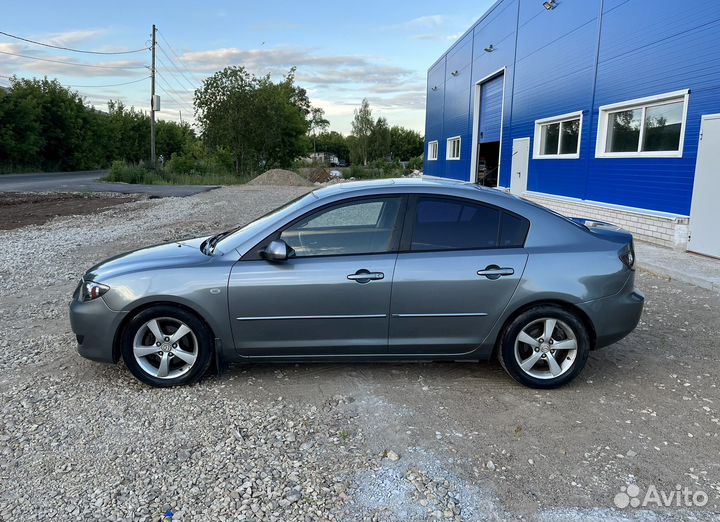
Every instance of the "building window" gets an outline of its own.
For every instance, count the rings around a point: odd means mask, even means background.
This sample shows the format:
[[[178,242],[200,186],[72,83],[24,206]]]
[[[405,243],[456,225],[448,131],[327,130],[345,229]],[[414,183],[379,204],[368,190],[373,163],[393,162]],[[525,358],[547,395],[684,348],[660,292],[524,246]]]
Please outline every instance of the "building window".
[[[447,143],[446,160],[459,160],[461,156],[461,137],[457,136],[456,137],[448,138]]]
[[[580,139],[582,128],[582,111],[536,120],[535,125],[535,133],[533,153],[533,159],[579,159]]]
[[[599,122],[596,151],[596,157],[602,158],[623,157],[682,157],[685,127],[689,94],[688,89],[671,93],[599,107]]]
[[[438,159],[438,141],[432,141],[428,143],[428,160],[433,161]]]

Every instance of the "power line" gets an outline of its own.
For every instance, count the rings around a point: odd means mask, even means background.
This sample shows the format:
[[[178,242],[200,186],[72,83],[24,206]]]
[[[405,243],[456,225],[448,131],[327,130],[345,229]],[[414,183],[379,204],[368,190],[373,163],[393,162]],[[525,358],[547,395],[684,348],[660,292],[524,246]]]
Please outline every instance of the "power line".
[[[163,32],[158,31],[161,38],[165,43],[171,52],[177,59],[180,64],[184,63],[182,59],[177,53],[172,46],[164,36]],[[183,66],[188,73],[195,78],[196,83],[202,83],[202,79],[198,79],[195,74],[191,71],[185,66]]]
[[[105,69],[132,69],[149,68],[145,65],[140,66],[136,65],[129,65],[125,66],[111,65],[107,66],[74,62],[69,62],[65,61],[42,58],[3,51],[0,51],[0,54],[3,54],[17,57],[34,60],[61,64],[66,65],[87,67]]]
[[[156,69],[157,77],[161,79],[167,88],[175,92],[175,94],[178,98],[183,99],[183,96],[186,96],[188,90],[181,84],[175,80],[175,84],[171,84],[167,77],[166,77],[162,71]],[[170,76],[169,78],[175,79],[174,77]]]
[[[99,85],[66,85],[66,87],[81,88],[98,88],[109,87],[122,86],[141,82],[150,78],[149,75],[142,78],[136,80],[120,83],[109,84]]]
[[[146,51],[150,49],[148,47],[132,50],[127,50],[110,52],[100,51],[83,50],[50,44],[32,40],[8,33],[0,31],[1,34],[11,38],[38,45],[51,48],[87,54],[108,55],[113,55],[128,54]]]
[[[189,110],[192,112],[194,112],[191,106],[185,102],[177,98],[169,91],[165,89],[162,85],[158,85],[158,87],[168,98],[168,102],[175,105],[184,110]]]
[[[193,105],[172,93],[172,88],[161,75],[156,76],[161,82],[158,86],[174,103],[185,108],[193,108]]]
[[[139,79],[126,82],[109,84],[95,85],[86,85],[64,84],[60,84],[65,87],[80,88],[99,88],[120,86],[132,84],[141,82],[150,78],[149,75]],[[8,76],[0,75],[0,78],[11,79],[13,76]],[[13,75],[16,77],[18,75]]]
[[[163,64],[164,68],[156,68],[157,76],[162,79],[168,88],[176,92],[178,97],[182,99],[182,96],[187,95],[192,96],[195,89],[192,86],[189,90],[184,83],[179,81],[177,77],[172,72],[168,70],[164,62],[158,58],[158,61]]]
[[[162,64],[164,68],[166,73],[171,77],[184,89],[186,88],[185,85],[187,85],[193,91],[197,88],[186,78],[184,78],[185,84],[179,81],[177,75],[170,70],[170,66],[162,59],[157,55],[157,60]],[[178,67],[174,67],[176,71]],[[163,49],[158,46],[158,49]]]
[[[158,46],[162,54],[168,59],[175,69],[184,79],[187,83],[193,90],[196,88],[195,85],[185,74],[175,63],[173,59],[165,52],[162,46]],[[167,66],[162,60],[160,62]]]

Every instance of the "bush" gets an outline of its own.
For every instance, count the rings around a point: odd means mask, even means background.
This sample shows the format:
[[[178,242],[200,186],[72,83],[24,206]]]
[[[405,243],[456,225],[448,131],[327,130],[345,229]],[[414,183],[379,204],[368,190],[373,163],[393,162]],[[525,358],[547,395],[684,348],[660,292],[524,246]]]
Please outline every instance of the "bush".
[[[210,173],[228,175],[232,175],[234,169],[232,153],[223,148],[219,148],[209,154],[203,144],[198,141],[187,146],[183,152],[173,154],[170,160],[166,163],[165,167],[167,171],[173,174],[194,175],[204,175]]]
[[[190,185],[224,185],[243,184],[250,180],[251,176],[242,176],[218,171],[199,173],[198,164],[204,168],[208,166],[200,162],[196,165],[186,158],[182,158],[175,162],[175,168],[193,167],[184,173],[170,170],[170,164],[175,157],[163,168],[154,170],[142,162],[135,164],[122,161],[113,162],[109,175],[103,180],[110,182],[121,182],[133,184],[167,184]]]
[[[143,184],[146,177],[151,171],[141,162],[137,164],[133,164],[123,161],[114,161],[111,167],[109,176],[105,178],[106,181],[117,182],[121,182],[133,184]]]
[[[407,167],[410,171],[416,170],[421,171],[424,169],[424,155],[420,155],[410,159],[408,162]]]

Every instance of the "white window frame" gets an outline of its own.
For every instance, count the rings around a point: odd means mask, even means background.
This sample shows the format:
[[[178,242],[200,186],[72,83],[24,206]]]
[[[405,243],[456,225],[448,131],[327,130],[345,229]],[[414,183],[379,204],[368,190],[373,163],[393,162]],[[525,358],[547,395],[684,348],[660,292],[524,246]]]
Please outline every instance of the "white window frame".
[[[439,145],[438,140],[434,140],[429,142],[428,143],[428,161],[435,161],[438,159]],[[434,155],[431,154],[432,149],[434,144]]]
[[[597,139],[595,158],[636,158],[645,157],[668,158],[679,158],[683,156],[684,142],[690,93],[689,89],[686,89],[607,105],[599,107]],[[616,152],[606,152],[608,124],[610,113],[627,110],[642,109],[641,125],[638,143],[638,150],[642,147],[645,129],[645,119],[647,107],[681,101],[684,103],[682,114],[680,136],[678,150],[670,151],[646,151]]]
[[[450,161],[461,160],[461,147],[462,145],[461,136],[455,136],[447,138],[446,149],[446,160]],[[458,153],[457,157],[451,156],[452,148],[451,142],[455,141],[459,142],[458,143]]]
[[[582,133],[583,127],[583,111],[576,111],[574,112],[536,120],[535,124],[533,148],[533,159],[579,159]],[[542,154],[541,143],[542,127],[551,124],[569,121],[579,119],[579,132],[576,153],[570,153]],[[558,139],[558,152],[561,146],[562,131]]]

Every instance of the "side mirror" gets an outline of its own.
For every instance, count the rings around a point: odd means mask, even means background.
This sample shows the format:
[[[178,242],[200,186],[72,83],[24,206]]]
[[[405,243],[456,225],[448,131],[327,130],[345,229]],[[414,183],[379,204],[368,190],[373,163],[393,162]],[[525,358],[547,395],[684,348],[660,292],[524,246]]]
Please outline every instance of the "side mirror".
[[[283,240],[272,240],[261,253],[262,257],[270,261],[284,261],[295,255],[295,251]]]

